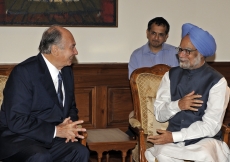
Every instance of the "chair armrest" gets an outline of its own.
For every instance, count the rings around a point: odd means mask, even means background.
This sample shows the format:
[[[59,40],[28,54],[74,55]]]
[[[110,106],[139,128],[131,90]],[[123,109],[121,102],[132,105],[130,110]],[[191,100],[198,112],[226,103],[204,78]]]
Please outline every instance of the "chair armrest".
[[[134,111],[131,111],[129,115],[129,123],[131,127],[130,127],[137,135],[141,134],[139,132],[144,130],[142,129],[141,124],[134,116]]]
[[[134,111],[131,111],[129,115],[129,124],[130,124],[132,128],[136,128],[141,127],[141,123],[134,117]]]
[[[147,162],[147,161],[145,157],[144,153],[146,150],[145,136],[143,128],[141,126],[140,120],[139,122],[134,116],[134,111],[132,111],[129,115],[129,123],[131,127],[130,127],[135,133],[138,137],[138,141],[139,145],[138,143],[139,157],[141,162]]]
[[[141,127],[141,123],[136,119],[134,118],[130,118],[129,120],[129,124],[134,128],[139,127]]]
[[[229,139],[230,127],[229,127],[225,124],[223,124],[221,129],[223,134],[223,140],[227,145],[229,141]]]

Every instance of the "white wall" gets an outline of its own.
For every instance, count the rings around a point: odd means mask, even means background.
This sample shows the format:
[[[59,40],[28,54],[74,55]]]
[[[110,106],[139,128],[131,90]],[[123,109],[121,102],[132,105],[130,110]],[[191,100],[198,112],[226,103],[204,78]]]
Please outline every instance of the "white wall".
[[[224,0],[176,0],[118,0],[118,28],[72,27],[67,27],[73,34],[77,44],[76,46],[79,52],[77,59],[79,63],[117,62],[124,63],[128,62],[130,55],[134,49],[141,46],[146,43],[146,30],[148,21],[153,18],[158,16],[162,16],[169,22],[171,27],[168,40],[167,42],[176,46],[180,44],[181,28],[182,24],[188,22],[192,23],[210,32],[216,40],[217,44],[217,49],[216,56],[210,59],[218,62],[225,61],[230,61],[230,52],[229,50],[230,44],[229,40],[230,36],[229,28],[230,24],[230,0]],[[17,63],[22,61],[28,57],[38,54],[38,47],[43,31],[47,28],[43,27],[0,27],[0,63]]]

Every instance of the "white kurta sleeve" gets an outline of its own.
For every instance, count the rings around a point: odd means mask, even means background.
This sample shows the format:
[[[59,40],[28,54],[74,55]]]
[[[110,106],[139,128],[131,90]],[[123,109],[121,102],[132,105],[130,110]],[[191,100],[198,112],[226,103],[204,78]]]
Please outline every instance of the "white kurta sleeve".
[[[154,110],[155,116],[157,121],[162,122],[164,122],[168,120],[172,117],[177,113],[180,111],[181,111],[178,105],[178,101],[171,101],[170,84],[169,76],[169,72],[166,72],[164,76],[163,77],[158,90],[155,102],[154,103]]]

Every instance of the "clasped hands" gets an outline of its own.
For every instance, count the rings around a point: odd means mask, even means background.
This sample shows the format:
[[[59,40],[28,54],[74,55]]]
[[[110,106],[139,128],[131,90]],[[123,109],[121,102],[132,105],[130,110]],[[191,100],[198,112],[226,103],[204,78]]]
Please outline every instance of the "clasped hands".
[[[56,126],[56,137],[65,138],[66,138],[66,143],[70,141],[72,142],[79,141],[75,138],[78,138],[83,139],[85,137],[81,135],[80,136],[79,132],[84,132],[87,130],[84,128],[78,127],[80,126],[78,125],[83,123],[83,120],[74,121],[74,123],[70,118],[69,116],[68,118],[67,118],[60,124]]]
[[[202,96],[198,94],[194,94],[196,93],[193,91],[186,95],[178,101],[178,105],[181,110],[185,110],[198,111],[198,108],[202,106],[203,102],[203,101],[199,99],[202,97]],[[147,137],[147,141],[151,142],[151,143],[160,145],[161,144],[171,143],[175,141],[173,141],[172,132],[166,130],[162,130],[158,129],[157,130],[158,135],[152,136],[154,135],[150,135]],[[197,108],[194,108],[195,107]]]

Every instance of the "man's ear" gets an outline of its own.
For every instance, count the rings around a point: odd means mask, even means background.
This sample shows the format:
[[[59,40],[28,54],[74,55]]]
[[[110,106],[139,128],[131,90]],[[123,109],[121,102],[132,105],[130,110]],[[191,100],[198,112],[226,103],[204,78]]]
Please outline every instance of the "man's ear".
[[[167,34],[165,37],[165,41],[163,42],[166,42],[169,35]]]
[[[51,48],[51,53],[54,55],[58,55],[58,46],[56,45],[52,45]]]
[[[147,40],[149,36],[149,32],[147,28],[146,33],[146,34]]]

